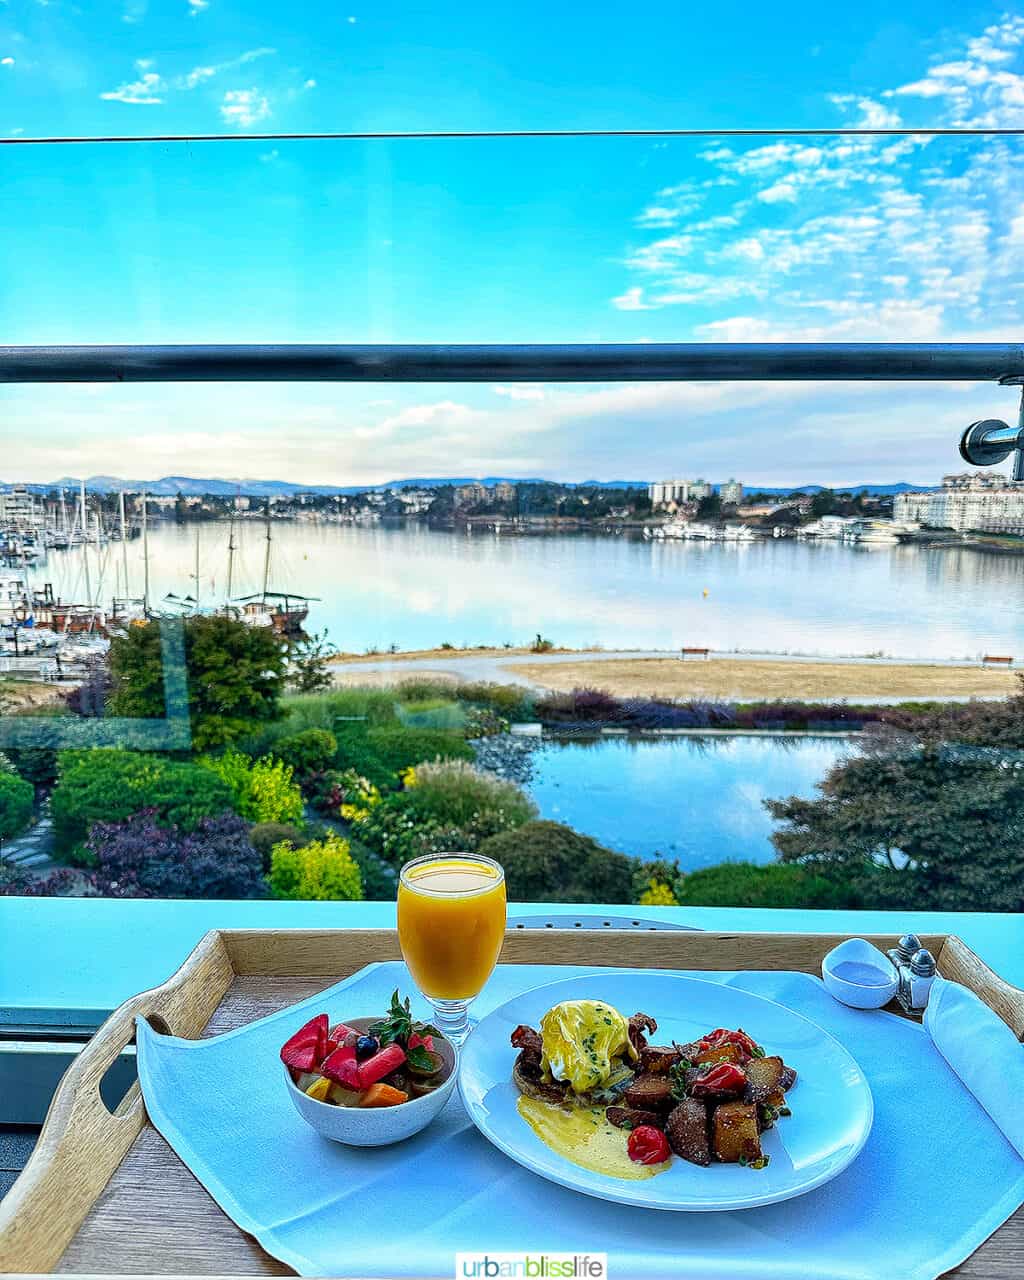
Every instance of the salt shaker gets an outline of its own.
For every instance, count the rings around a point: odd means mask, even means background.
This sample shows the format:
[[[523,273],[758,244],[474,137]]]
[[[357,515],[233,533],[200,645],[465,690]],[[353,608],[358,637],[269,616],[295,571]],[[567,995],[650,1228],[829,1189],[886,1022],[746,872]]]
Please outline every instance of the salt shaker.
[[[930,991],[936,972],[936,965],[933,957],[927,949],[920,948],[911,956],[909,964],[898,964],[899,984],[897,992],[897,999],[903,1009],[908,1013],[921,1016],[928,1002]]]

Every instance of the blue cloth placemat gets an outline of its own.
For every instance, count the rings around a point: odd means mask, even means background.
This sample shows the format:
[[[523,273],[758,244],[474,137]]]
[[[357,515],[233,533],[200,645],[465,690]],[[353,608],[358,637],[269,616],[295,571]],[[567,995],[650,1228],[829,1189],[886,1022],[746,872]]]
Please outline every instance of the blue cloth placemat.
[[[506,1158],[472,1127],[456,1093],[432,1127],[403,1144],[381,1149],[351,1149],[323,1140],[299,1119],[283,1087],[276,1055],[287,1033],[320,1009],[336,1018],[385,1008],[393,988],[416,991],[403,964],[377,964],[298,1005],[211,1040],[187,1041],[158,1035],[139,1021],[138,1072],[151,1121],[223,1209],[273,1255],[305,1275],[368,1277],[453,1274],[456,1251],[608,1252],[611,1277],[804,1280],[932,1280],[967,1257],[1024,1202],[1024,1163],[920,1027],[880,1012],[853,1011],[834,1002],[815,977],[781,972],[707,973],[695,976],[744,988],[798,1010],[840,1040],[858,1060],[873,1090],[876,1117],[867,1147],[847,1171],[822,1188],[784,1204],[721,1214],[664,1213],[598,1201],[551,1184]],[[545,981],[600,972],[595,967],[500,966],[476,1006],[478,1015]]]

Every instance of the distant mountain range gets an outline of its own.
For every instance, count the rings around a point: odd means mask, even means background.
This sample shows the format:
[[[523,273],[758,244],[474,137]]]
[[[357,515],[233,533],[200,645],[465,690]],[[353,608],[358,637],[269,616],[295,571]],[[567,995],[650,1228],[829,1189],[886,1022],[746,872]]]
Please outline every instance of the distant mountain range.
[[[345,495],[374,491],[467,484],[477,482],[490,486],[498,483],[529,484],[551,483],[539,478],[507,477],[426,477],[399,479],[380,484],[343,486],[310,485],[274,480],[204,478],[169,476],[153,481],[132,480],[100,475],[86,479],[86,488],[93,493],[134,492],[145,491],[155,496],[211,496],[286,497],[301,493],[313,493],[321,495]],[[916,492],[935,487],[898,482],[891,484],[866,484],[835,486],[845,492],[856,492],[879,496],[888,496],[909,491]],[[577,482],[556,482],[572,488],[647,488],[647,480],[586,481]],[[751,484],[745,486],[748,492],[782,495],[794,492],[815,493],[827,487],[819,484],[779,487]],[[79,487],[80,480],[65,477],[46,484],[30,484],[26,487],[39,494],[61,487],[72,492]]]

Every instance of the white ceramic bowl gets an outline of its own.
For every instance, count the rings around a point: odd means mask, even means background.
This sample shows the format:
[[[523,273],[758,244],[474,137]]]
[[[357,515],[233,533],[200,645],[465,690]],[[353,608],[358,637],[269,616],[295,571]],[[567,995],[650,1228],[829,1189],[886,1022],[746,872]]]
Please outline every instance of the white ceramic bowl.
[[[397,1106],[378,1108],[343,1107],[321,1102],[308,1096],[295,1085],[286,1066],[281,1064],[289,1095],[300,1116],[324,1138],[354,1146],[384,1146],[406,1139],[425,1128],[442,1110],[455,1088],[458,1071],[458,1052],[444,1037],[434,1036],[435,1051],[441,1055],[448,1069],[448,1075],[443,1084],[431,1092]],[[346,1019],[346,1026],[363,1033],[377,1018]]]
[[[854,938],[845,941],[827,953],[822,962],[822,976],[825,987],[835,999],[851,1007],[862,1009],[881,1008],[895,996],[898,985],[896,970],[890,959],[865,939]],[[837,975],[836,968],[843,962],[869,966],[879,978],[877,983],[858,983]]]

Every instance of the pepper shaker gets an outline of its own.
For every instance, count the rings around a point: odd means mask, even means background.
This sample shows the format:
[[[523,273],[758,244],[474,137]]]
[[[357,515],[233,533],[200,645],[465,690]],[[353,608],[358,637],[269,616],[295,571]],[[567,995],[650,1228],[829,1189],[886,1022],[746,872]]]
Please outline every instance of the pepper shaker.
[[[902,965],[909,965],[913,956],[920,950],[922,945],[918,936],[911,933],[902,936],[899,940],[896,947],[888,949],[886,953],[898,972]]]

